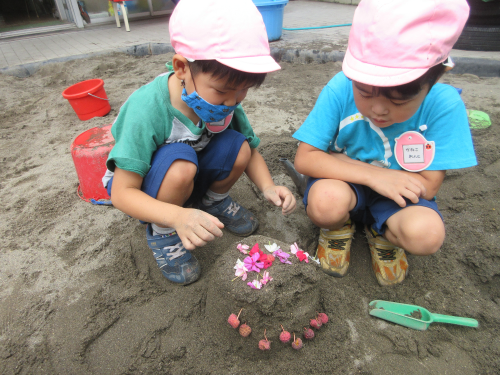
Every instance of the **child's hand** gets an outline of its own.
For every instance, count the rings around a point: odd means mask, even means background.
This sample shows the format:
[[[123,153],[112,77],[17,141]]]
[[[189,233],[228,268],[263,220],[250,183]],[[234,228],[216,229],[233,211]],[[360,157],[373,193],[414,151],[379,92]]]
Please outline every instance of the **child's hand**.
[[[382,195],[393,200],[401,207],[406,207],[405,197],[414,203],[418,203],[420,197],[423,197],[426,193],[426,188],[421,181],[407,173],[400,171],[380,168],[379,170],[373,169],[377,175],[372,180],[370,187]]]
[[[203,246],[217,237],[222,237],[223,233],[221,229],[225,226],[217,218],[207,213],[197,209],[186,208],[182,210],[176,221],[174,227],[184,246],[188,250],[193,250],[197,247]]]
[[[278,207],[282,206],[282,213],[285,215],[292,213],[296,207],[296,201],[294,196],[289,189],[283,186],[274,186],[263,191],[265,198],[271,203]]]

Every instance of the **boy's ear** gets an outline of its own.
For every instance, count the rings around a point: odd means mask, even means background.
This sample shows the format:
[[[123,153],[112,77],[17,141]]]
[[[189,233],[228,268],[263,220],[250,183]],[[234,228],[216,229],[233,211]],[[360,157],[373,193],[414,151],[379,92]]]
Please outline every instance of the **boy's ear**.
[[[189,70],[189,65],[187,59],[182,56],[183,55],[175,54],[172,58],[172,67],[174,71],[174,73],[179,80],[185,80],[186,78],[189,74],[190,68]]]

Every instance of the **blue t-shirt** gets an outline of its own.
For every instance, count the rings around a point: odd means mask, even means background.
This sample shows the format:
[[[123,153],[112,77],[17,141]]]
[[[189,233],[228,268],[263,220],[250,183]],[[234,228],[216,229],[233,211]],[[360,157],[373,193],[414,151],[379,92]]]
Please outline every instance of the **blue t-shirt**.
[[[407,121],[394,124],[385,128],[379,128],[363,117],[356,107],[353,94],[352,81],[340,71],[323,89],[313,109],[301,127],[294,133],[293,137],[326,152],[343,152],[352,159],[392,169],[401,169],[394,156],[395,139],[408,130],[419,132],[428,140],[435,142],[435,156],[427,170],[444,170],[470,167],[477,164],[467,117],[465,106],[456,89],[448,85],[438,83],[434,85],[415,114]]]

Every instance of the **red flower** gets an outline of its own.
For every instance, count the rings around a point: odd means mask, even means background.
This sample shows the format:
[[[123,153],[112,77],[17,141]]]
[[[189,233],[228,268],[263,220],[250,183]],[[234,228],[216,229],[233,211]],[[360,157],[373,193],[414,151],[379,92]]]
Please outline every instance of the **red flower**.
[[[265,254],[261,251],[259,251],[259,261],[266,261],[268,259],[267,254]]]
[[[307,255],[304,254],[304,251],[300,250],[298,250],[296,254],[296,255],[301,262],[307,259]]]
[[[258,259],[264,263],[264,269],[266,269],[270,267],[275,259],[275,257],[269,254],[265,254],[263,255],[265,256]]]
[[[272,264],[272,262],[267,260],[265,260],[264,262],[263,260],[264,266],[263,268],[265,269],[269,268]]]
[[[257,242],[252,248],[249,253],[250,256],[258,252],[260,253],[261,251]]]

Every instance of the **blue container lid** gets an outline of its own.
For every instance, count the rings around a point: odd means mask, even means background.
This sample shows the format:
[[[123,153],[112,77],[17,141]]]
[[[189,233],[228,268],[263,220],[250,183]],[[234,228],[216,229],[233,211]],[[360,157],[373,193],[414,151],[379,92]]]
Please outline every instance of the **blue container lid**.
[[[285,5],[288,3],[288,0],[252,0],[253,2],[257,7],[262,6]]]

